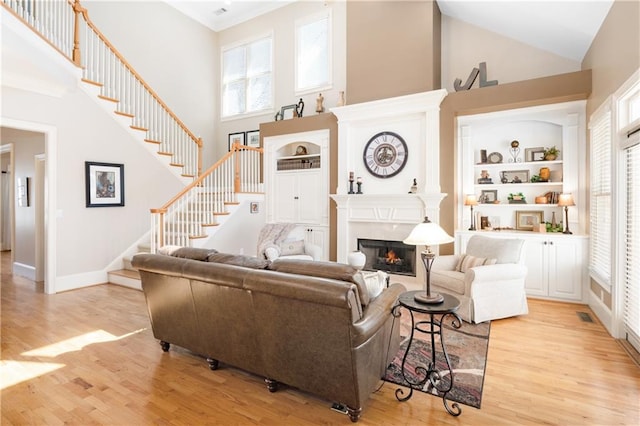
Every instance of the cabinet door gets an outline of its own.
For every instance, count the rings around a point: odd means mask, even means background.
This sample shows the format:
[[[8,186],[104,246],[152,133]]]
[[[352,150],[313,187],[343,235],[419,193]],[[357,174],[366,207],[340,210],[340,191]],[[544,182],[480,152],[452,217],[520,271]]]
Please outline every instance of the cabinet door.
[[[528,269],[525,284],[526,294],[533,296],[547,296],[548,291],[547,268],[547,252],[548,244],[545,239],[534,238],[536,239],[526,239],[523,246],[523,254],[524,262]]]
[[[549,280],[549,297],[565,299],[576,301],[580,301],[582,297],[582,267],[581,263],[582,255],[582,242],[577,240],[565,239],[558,237],[549,240],[548,272]]]
[[[324,227],[316,227],[311,226],[305,227],[306,233],[306,241],[318,246],[322,249],[322,256],[321,260],[328,261],[329,259],[329,250],[328,233],[328,229]]]
[[[323,217],[327,216],[327,207],[328,198],[325,192],[322,191],[322,175],[319,169],[314,171],[306,171],[302,173],[298,173],[297,192],[297,217],[296,222],[301,223],[317,224],[324,223]]]
[[[284,173],[275,173],[273,191],[271,195],[273,199],[274,222],[297,222],[297,204],[298,206],[297,184],[298,180],[296,174]]]

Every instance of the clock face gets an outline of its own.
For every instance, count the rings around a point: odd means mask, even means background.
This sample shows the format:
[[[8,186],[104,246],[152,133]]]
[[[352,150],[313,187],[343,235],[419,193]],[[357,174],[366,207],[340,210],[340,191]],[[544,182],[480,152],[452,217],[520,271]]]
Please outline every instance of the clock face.
[[[368,141],[364,149],[363,157],[365,165],[368,171],[376,177],[387,178],[397,175],[403,168],[407,162],[408,154],[407,146],[403,138],[395,133],[386,131],[377,134]]]

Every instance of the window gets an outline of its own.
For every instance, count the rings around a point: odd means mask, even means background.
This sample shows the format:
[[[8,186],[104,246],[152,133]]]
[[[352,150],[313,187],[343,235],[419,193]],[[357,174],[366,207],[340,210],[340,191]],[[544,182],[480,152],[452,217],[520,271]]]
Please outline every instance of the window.
[[[227,118],[240,115],[260,112],[273,109],[272,60],[272,35],[249,43],[229,48],[223,48],[222,53],[222,117]]]
[[[590,142],[591,146],[590,167],[591,171],[590,206],[590,227],[591,231],[590,246],[590,271],[592,278],[606,288],[610,289],[611,283],[611,253],[612,213],[611,172],[612,128],[611,124],[612,116],[608,101],[604,107],[595,112],[591,119],[589,127],[591,132]]]
[[[295,62],[296,66],[295,89],[297,93],[313,91],[330,87],[331,83],[331,15],[329,11],[320,15],[316,15],[296,22],[296,53]]]
[[[621,242],[619,246],[619,270],[620,291],[623,295],[623,302],[622,306],[625,338],[640,352],[640,208],[640,142],[640,69],[629,81],[631,85],[624,85],[628,90],[620,90],[622,94],[617,102],[618,129],[620,154],[620,163],[618,172],[620,185],[618,196],[621,201],[621,212],[617,215],[621,224],[619,231]]]

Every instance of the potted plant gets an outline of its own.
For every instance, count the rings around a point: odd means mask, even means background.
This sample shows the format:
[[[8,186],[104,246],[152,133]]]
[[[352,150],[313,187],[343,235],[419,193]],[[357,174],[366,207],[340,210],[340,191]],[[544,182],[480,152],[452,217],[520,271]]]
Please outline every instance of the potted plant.
[[[554,146],[550,148],[546,148],[544,152],[544,159],[548,161],[552,161],[556,159],[560,152],[561,151],[556,148],[556,146]]]

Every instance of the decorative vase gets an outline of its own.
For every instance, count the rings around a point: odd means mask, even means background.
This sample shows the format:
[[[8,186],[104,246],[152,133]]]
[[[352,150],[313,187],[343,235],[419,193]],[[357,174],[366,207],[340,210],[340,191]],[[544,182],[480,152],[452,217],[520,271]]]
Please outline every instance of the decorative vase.
[[[549,181],[550,175],[550,169],[547,167],[542,167],[539,172],[540,180],[543,181]]]
[[[366,262],[366,255],[360,251],[357,250],[349,253],[347,258],[348,264],[355,268],[359,270],[363,268]]]
[[[338,100],[337,102],[337,106],[343,106],[346,104],[345,100],[344,91],[340,91],[339,94]]]
[[[550,161],[552,161],[556,159],[558,157],[554,154],[548,154],[545,156],[545,160]]]

